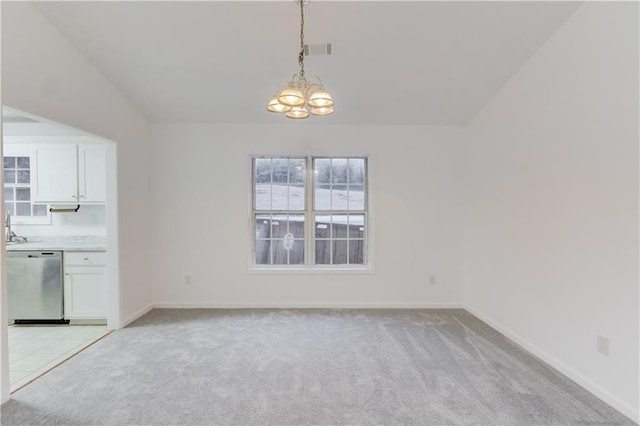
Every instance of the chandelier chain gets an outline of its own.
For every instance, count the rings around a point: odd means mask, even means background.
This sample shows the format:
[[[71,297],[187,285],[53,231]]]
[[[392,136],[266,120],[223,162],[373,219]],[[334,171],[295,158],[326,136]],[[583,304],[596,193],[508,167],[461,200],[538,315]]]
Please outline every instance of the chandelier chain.
[[[300,23],[300,50],[298,58],[298,62],[300,66],[300,76],[303,77],[305,73],[304,68],[304,0],[300,0],[300,14],[301,18]]]

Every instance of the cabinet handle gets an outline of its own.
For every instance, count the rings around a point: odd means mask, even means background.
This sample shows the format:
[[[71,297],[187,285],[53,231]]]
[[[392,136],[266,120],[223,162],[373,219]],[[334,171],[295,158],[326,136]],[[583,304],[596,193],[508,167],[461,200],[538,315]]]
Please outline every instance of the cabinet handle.
[[[87,261],[90,259],[87,257],[85,257],[84,260]]]
[[[83,195],[82,195],[79,197],[83,199],[86,197]]]
[[[72,195],[72,198],[77,199],[77,195]]]

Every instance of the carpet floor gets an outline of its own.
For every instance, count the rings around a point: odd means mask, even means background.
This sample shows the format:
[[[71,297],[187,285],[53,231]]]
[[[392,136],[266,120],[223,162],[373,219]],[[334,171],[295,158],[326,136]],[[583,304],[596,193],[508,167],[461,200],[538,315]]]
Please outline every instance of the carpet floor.
[[[128,425],[210,425],[217,424],[270,425],[342,424],[427,425],[630,425],[635,424],[464,310],[158,310],[152,311],[125,329],[116,331],[35,382],[18,391],[1,408],[1,425],[64,425],[87,424]]]

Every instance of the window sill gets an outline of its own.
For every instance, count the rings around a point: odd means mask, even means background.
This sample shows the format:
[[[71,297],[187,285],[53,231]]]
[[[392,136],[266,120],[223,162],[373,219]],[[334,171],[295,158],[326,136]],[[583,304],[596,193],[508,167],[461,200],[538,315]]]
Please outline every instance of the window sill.
[[[257,274],[290,274],[294,275],[298,274],[302,275],[307,274],[315,275],[316,274],[326,275],[330,274],[345,275],[358,275],[375,274],[375,269],[371,266],[366,266],[357,268],[333,267],[291,267],[287,268],[283,267],[264,267],[250,266],[246,273],[250,275]]]

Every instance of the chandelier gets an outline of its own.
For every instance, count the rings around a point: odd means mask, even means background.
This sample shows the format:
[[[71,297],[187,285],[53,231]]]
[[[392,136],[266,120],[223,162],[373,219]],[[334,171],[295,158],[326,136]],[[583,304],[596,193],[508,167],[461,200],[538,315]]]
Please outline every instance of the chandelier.
[[[297,119],[306,119],[310,114],[321,116],[328,115],[334,112],[334,103],[330,95],[324,88],[319,77],[314,76],[309,79],[305,78],[304,61],[304,4],[309,0],[297,0],[300,5],[300,51],[298,55],[298,62],[300,69],[299,74],[294,74],[291,80],[282,82],[273,98],[268,102],[267,110],[271,112],[284,113],[288,118]]]

